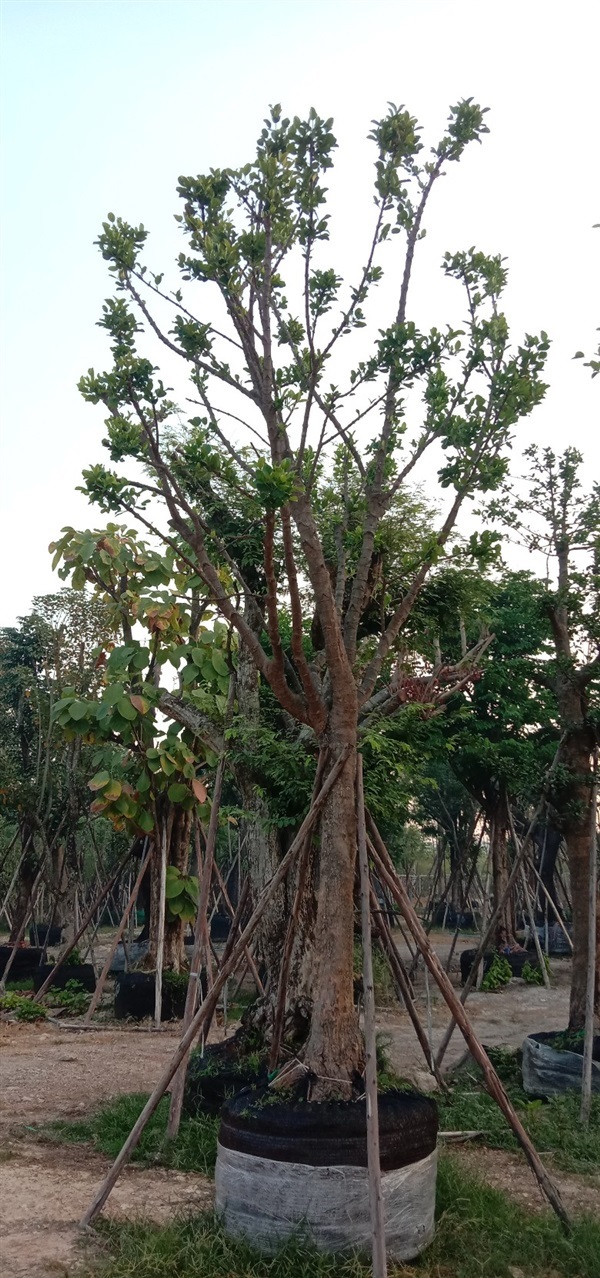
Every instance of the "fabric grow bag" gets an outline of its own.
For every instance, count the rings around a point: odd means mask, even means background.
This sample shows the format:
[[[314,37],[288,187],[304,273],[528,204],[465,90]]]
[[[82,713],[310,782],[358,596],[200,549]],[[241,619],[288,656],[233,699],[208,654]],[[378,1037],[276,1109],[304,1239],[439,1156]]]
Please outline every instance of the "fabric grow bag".
[[[218,1115],[225,1101],[236,1096],[241,1090],[267,1083],[267,1069],[266,1064],[258,1069],[249,1066],[234,1037],[224,1042],[207,1046],[202,1056],[200,1049],[196,1049],[190,1056],[186,1078],[183,1105],[185,1112],[190,1115],[207,1114]]]
[[[314,1104],[299,1101],[293,1104],[271,1103],[272,1095],[263,1090],[240,1094],[223,1107],[216,1168],[216,1207],[229,1234],[249,1240],[271,1254],[287,1238],[299,1232],[324,1251],[370,1250],[371,1232],[368,1181],[365,1102]],[[387,1251],[395,1260],[408,1260],[418,1255],[433,1237],[437,1159],[436,1144],[438,1124],[437,1108],[431,1098],[395,1090],[379,1097],[380,1156]],[[261,1096],[269,1103],[256,1105]]]
[[[213,942],[223,942],[227,940],[231,929],[231,917],[223,913],[215,913],[210,920],[210,936]]]
[[[27,946],[17,947],[9,974],[9,982],[27,979],[34,976],[42,957],[42,948]],[[12,954],[13,946],[9,944],[1,944],[0,949],[0,977],[3,976],[5,968]]]
[[[93,964],[84,964],[70,965],[66,964],[59,968],[47,994],[54,990],[63,990],[69,981],[74,980],[84,987],[88,992],[93,993],[96,986],[96,974]],[[54,968],[53,964],[43,964],[36,968],[34,975],[34,988],[37,993]]]
[[[523,1087],[527,1094],[538,1097],[551,1097],[571,1090],[582,1091],[583,1055],[575,1051],[558,1050],[550,1045],[556,1037],[558,1031],[547,1031],[528,1035],[523,1042],[523,1054],[522,1065]],[[592,1068],[592,1092],[600,1094],[600,1035],[596,1035],[594,1041]]]
[[[536,955],[526,952],[517,951],[513,953],[500,953],[498,957],[506,959],[511,969],[512,977],[520,977],[525,964],[529,962],[530,968],[539,968],[539,961]],[[476,949],[467,949],[460,954],[461,983],[465,983],[471,970],[476,953]],[[483,975],[487,974],[495,956],[494,951],[485,953],[483,961]]]
[[[60,925],[50,925],[41,923],[35,928],[32,926],[29,931],[29,938],[32,946],[37,945],[38,941],[40,946],[57,946],[61,944],[63,927]]]
[[[116,1019],[124,1019],[128,1017],[137,1020],[154,1017],[155,1003],[155,973],[132,972],[118,974],[115,979],[115,991],[114,1010]],[[183,1018],[186,998],[186,986],[169,984],[166,972],[163,978],[161,1006],[161,1021]],[[204,970],[201,975],[202,998],[206,992],[206,980]]]

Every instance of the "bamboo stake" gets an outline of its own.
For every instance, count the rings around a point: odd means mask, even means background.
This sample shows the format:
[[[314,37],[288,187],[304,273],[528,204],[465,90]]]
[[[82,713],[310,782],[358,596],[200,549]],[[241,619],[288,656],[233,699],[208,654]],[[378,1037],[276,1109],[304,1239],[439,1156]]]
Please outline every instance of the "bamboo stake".
[[[520,1120],[498,1076],[471,1025],[450,981],[429,942],[427,935],[395,873],[393,863],[372,818],[367,814],[377,874],[383,875],[398,904],[427,965],[437,984],[463,1036],[472,1055],[482,1069],[488,1090],[507,1119],[521,1146],[540,1187],[565,1227],[570,1229],[570,1221],[557,1187],[550,1177]]]
[[[548,905],[550,905],[553,911],[557,921],[568,943],[571,953],[573,952],[573,944],[572,939],[562,918],[557,905],[553,900],[538,872],[533,862],[527,861],[526,864],[533,872],[546,899],[546,934],[547,936],[548,918]]]
[[[535,922],[534,912],[523,860],[520,865],[520,877],[536,951],[541,970],[545,988],[550,989],[550,982]],[[511,835],[516,853],[520,852],[520,847],[515,828],[512,812],[509,806],[508,812]]]
[[[214,867],[214,871],[221,893],[225,905],[232,919],[235,917],[235,911],[228,893],[226,883],[215,860]],[[245,953],[246,965],[245,970],[249,969],[256,985],[257,991],[260,995],[264,995],[264,987],[261,980],[255,963],[250,951],[247,947]]]
[[[225,761],[223,755],[217,766],[204,859],[197,914],[194,931],[194,943],[184,1009],[183,1032],[189,1027],[195,1013],[198,1000],[198,989],[200,978],[202,954],[204,949],[208,965],[208,950],[207,913],[212,880]],[[173,1081],[167,1130],[167,1140],[175,1140],[179,1130],[187,1070],[188,1054],[181,1061]]]
[[[125,930],[131,912],[135,905],[141,884],[152,854],[152,847],[149,845],[143,858],[137,878],[132,888],[128,903],[126,907],[95,989],[92,999],[83,1021],[84,1026],[89,1024],[101,997],[114,955]]]
[[[364,1013],[367,1144],[369,1191],[371,1224],[373,1278],[387,1278],[384,1208],[382,1195],[379,1138],[376,1048],[376,1021],[371,933],[370,882],[367,847],[363,782],[363,761],[360,752],[357,757],[356,776],[357,827],[358,839],[358,857],[360,876],[362,947],[363,951],[363,993]]]
[[[214,1012],[220,991],[229,975],[235,970],[267,906],[285,878],[294,859],[312,828],[327,797],[337,780],[346,762],[351,747],[346,746],[339,755],[322,788],[304,820],[296,837],[260,896],[249,920],[232,949],[229,958],[223,964],[212,989],[194,1015],[177,1048],[98,1191],[80,1222],[82,1228],[89,1226],[102,1208],[119,1176],[137,1145],[148,1122],[156,1110],[178,1067],[199,1032]]]
[[[294,941],[299,913],[303,898],[310,859],[311,841],[308,837],[301,855],[293,904],[287,927],[280,967],[277,995],[273,1023],[273,1030],[269,1061],[269,1070],[274,1071],[278,1063],[284,1024],[288,979]],[[321,750],[318,761],[313,789],[313,800],[320,789],[325,761],[325,754]]]
[[[597,780],[598,758],[596,749],[594,764],[594,772],[591,801],[591,822],[588,921],[588,951],[585,1015],[583,1067],[582,1073],[581,1120],[586,1127],[589,1123],[591,1104],[594,1030],[594,1017],[596,953],[597,870],[596,826],[597,822]]]
[[[116,870],[95,899],[80,924],[79,928],[49,973],[46,979],[34,997],[34,1002],[40,1002],[48,989],[53,983],[57,973],[61,968],[74,949],[80,937],[84,933],[90,922],[119,877],[127,861],[131,856],[138,838],[136,838],[119,863]]]
[[[447,1087],[438,1069],[426,1035],[413,1002],[409,979],[386,921],[375,914],[374,921],[379,934],[378,940],[382,950],[388,962],[398,992],[401,996],[410,1018],[418,1040],[422,1049],[427,1067],[436,1079],[438,1085],[442,1091],[447,1092]],[[371,897],[372,908],[375,895],[372,890]]]

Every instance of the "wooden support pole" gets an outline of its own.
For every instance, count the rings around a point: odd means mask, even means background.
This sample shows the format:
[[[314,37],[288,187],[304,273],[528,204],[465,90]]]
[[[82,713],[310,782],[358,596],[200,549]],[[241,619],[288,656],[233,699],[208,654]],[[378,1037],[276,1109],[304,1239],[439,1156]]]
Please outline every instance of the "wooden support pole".
[[[19,931],[4,969],[0,983],[0,994],[5,989],[9,974],[13,964],[16,952],[23,938],[32,913],[32,908],[29,908],[25,914]],[[39,869],[35,878],[31,889],[30,900],[34,902],[44,871],[43,864]]]
[[[91,1002],[84,1018],[84,1024],[89,1024],[101,997],[114,955],[125,930],[131,912],[135,906],[141,884],[152,854],[152,847],[149,845],[144,856],[123,915],[95,989]]]
[[[136,838],[119,863],[116,870],[95,899],[85,915],[72,939],[51,969],[48,976],[34,997],[34,1002],[40,1002],[48,989],[53,983],[58,972],[72,952],[81,936],[85,931],[94,916],[119,877],[125,865],[131,856],[137,842]]]
[[[196,1012],[188,1028],[183,1035],[177,1048],[93,1200],[80,1222],[82,1228],[89,1226],[101,1210],[120,1174],[137,1145],[148,1122],[158,1107],[179,1065],[190,1048],[196,1036],[214,1012],[221,989],[229,976],[236,969],[264,911],[285,878],[293,861],[313,826],[329,793],[335,784],[345,764],[350,750],[347,745],[341,752],[303,822],[296,837],[260,896],[249,920],[231,951],[228,959],[222,965],[213,987]]]
[[[357,755],[356,786],[358,857],[360,880],[362,945],[363,955],[363,993],[364,1015],[367,1147],[372,1249],[373,1278],[387,1278],[387,1267],[385,1237],[385,1225],[381,1181],[379,1138],[376,1047],[376,1018],[372,955],[370,885],[365,818],[362,754]]]
[[[582,1122],[586,1127],[589,1123],[591,1106],[594,1033],[594,1017],[596,962],[597,862],[597,782],[598,756],[596,750],[594,762],[594,776],[591,799],[589,883],[588,918],[588,952],[586,986],[584,1041],[581,1106],[580,1114]]]
[[[522,1124],[499,1078],[471,1025],[450,981],[430,944],[426,933],[397,877],[393,863],[372,818],[367,815],[377,873],[384,878],[399,905],[408,926],[463,1036],[471,1054],[481,1067],[488,1091],[501,1109],[518,1140],[540,1187],[563,1224],[570,1229],[570,1221],[559,1192],[543,1164],[528,1134]]]
[[[386,958],[395,984],[411,1021],[424,1056],[426,1065],[435,1078],[442,1091],[447,1091],[446,1085],[438,1069],[426,1035],[415,1007],[409,978],[386,921],[380,914],[375,912],[373,905],[377,903],[374,891],[371,888],[371,904],[375,927],[378,932],[378,939],[382,952]]]
[[[285,936],[283,952],[281,958],[278,986],[274,1016],[272,1039],[269,1060],[269,1072],[274,1071],[278,1064],[284,1027],[288,977],[299,914],[304,894],[311,849],[311,839],[309,835],[301,853],[293,904]],[[325,764],[325,753],[321,750],[318,761],[313,789],[313,801],[321,786],[323,772]]]
[[[235,911],[228,893],[226,883],[215,860],[214,867],[214,873],[226,908],[232,919],[235,917]],[[245,971],[249,969],[254,980],[258,994],[264,995],[264,988],[256,965],[250,950],[246,947],[245,956]]]

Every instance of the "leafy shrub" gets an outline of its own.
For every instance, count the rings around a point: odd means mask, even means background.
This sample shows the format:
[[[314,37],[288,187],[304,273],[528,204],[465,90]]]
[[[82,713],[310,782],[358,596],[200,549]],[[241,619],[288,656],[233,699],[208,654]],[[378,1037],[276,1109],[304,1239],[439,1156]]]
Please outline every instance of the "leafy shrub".
[[[31,1022],[45,1018],[47,1013],[45,1009],[29,998],[16,992],[11,992],[5,994],[0,1000],[0,1010],[3,1012],[12,1012],[17,1020],[25,1022]]]
[[[543,985],[543,976],[541,968],[526,962],[523,967],[521,974],[523,980],[527,983],[533,985]]]
[[[501,989],[509,983],[512,977],[512,971],[508,960],[501,955],[495,954],[490,967],[483,979],[481,985],[481,989],[486,992],[493,992]]]
[[[49,993],[48,997],[53,1006],[61,1007],[72,1015],[81,1015],[87,1010],[91,997],[80,982],[74,979],[70,979],[66,983],[64,989]]]

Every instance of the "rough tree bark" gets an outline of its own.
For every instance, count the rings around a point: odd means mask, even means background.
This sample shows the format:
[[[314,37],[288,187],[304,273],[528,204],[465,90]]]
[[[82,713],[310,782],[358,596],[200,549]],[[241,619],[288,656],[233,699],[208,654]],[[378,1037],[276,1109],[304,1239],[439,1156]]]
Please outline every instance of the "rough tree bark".
[[[510,875],[508,832],[509,821],[506,796],[502,794],[491,816],[491,853],[493,896],[494,909],[503,899]],[[514,900],[510,897],[505,903],[498,917],[495,932],[495,947],[499,949],[516,945]]]
[[[569,778],[561,805],[562,827],[567,846],[572,904],[573,940],[573,960],[569,1016],[569,1029],[579,1030],[584,1028],[587,969],[587,958],[589,950],[589,911],[588,907],[591,842],[590,837],[590,807],[593,784],[591,757],[593,745],[591,730],[583,725],[573,729],[565,744],[563,752],[564,765]],[[600,1014],[600,936],[595,937],[596,948],[596,978],[595,1007],[596,1015]]]

